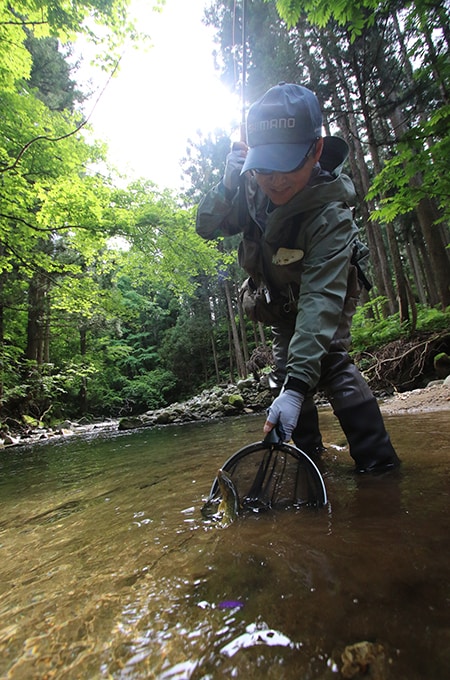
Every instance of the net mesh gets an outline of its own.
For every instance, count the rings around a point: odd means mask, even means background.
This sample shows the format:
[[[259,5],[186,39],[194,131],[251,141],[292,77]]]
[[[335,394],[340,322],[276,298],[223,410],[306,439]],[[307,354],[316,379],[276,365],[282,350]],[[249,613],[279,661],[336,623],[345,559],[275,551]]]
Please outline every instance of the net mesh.
[[[280,508],[290,506],[320,506],[326,503],[326,492],[320,472],[308,456],[295,447],[285,444],[268,444],[264,442],[257,442],[242,449],[231,457],[222,467],[231,478],[236,488],[243,509],[262,510],[270,508]],[[213,484],[210,494],[210,500],[221,498],[217,478]]]

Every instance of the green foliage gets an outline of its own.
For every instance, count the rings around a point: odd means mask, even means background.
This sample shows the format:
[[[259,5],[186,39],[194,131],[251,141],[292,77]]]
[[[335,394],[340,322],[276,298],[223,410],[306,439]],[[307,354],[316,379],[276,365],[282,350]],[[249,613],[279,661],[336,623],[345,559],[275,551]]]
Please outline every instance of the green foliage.
[[[411,328],[409,323],[400,323],[399,313],[393,314],[386,318],[382,318],[377,311],[382,307],[386,299],[380,296],[359,307],[354,317],[352,327],[352,351],[357,352],[376,348],[398,339],[409,336]],[[450,330],[450,307],[443,311],[437,308],[430,308],[419,305],[418,309],[416,331],[430,332]]]
[[[361,34],[365,28],[372,25],[374,20],[374,11],[381,3],[377,0],[275,0],[275,5],[280,16],[290,28],[298,22],[301,14],[305,12],[310,23],[323,28],[332,20],[347,27],[354,37]],[[265,0],[265,2],[273,2],[273,0]]]
[[[10,386],[6,385],[4,391],[3,398],[9,412],[17,414],[22,418],[26,415],[30,415],[41,421],[50,412],[54,404],[58,403],[67,390],[67,384],[70,379],[70,369],[67,374],[62,371],[57,370],[53,364],[45,363],[38,367],[34,361],[22,361],[9,369],[14,378]]]
[[[4,248],[1,269],[20,268],[21,275],[30,275],[39,266],[50,272],[61,272],[64,263],[55,259],[56,233],[66,238],[66,247],[73,241],[76,248],[84,246],[84,257],[87,263],[92,255],[92,241],[95,240],[95,253],[105,242],[105,236],[93,229],[103,220],[103,214],[110,202],[110,192],[100,176],[86,175],[85,166],[98,159],[98,149],[85,143],[81,136],[75,137],[70,134],[76,126],[77,117],[50,110],[31,94],[0,93],[0,105],[5,114],[0,121],[0,156],[5,161],[0,169],[2,181],[0,192],[2,208],[0,212],[0,241]],[[73,259],[71,263],[66,259],[66,269],[81,273],[82,269]],[[47,253],[41,246],[43,240],[49,239]]]
[[[450,330],[450,307],[443,311],[439,308],[430,308],[422,306],[422,305],[418,307],[418,317],[417,326],[418,330],[427,331],[443,331]]]
[[[162,366],[161,348],[166,334],[175,326],[182,306],[189,310],[190,300],[205,273],[213,274],[223,258],[216,246],[199,238],[195,231],[195,208],[185,208],[185,199],[160,190],[142,179],[127,186],[107,167],[105,146],[91,141],[83,132],[88,130],[80,113],[74,112],[74,103],[81,98],[72,80],[67,47],[60,52],[59,43],[82,32],[103,51],[104,65],[118,59],[113,50],[127,37],[134,41],[138,37],[127,17],[128,0],[89,0],[81,5],[61,1],[37,4],[21,0],[11,5],[0,0],[0,256],[0,293],[2,321],[0,386],[5,412],[27,413],[39,420],[44,412],[54,416],[78,414],[111,415],[161,406],[176,396],[180,377],[168,365]]]
[[[32,417],[25,414],[22,417],[23,422],[30,427],[35,428],[41,428],[45,425],[42,421]]]
[[[435,199],[440,209],[440,221],[447,223],[450,219],[450,179],[448,171],[448,159],[450,155],[450,105],[448,104],[431,113],[429,118],[420,122],[405,135],[397,147],[395,156],[387,161],[381,171],[376,177],[368,195],[369,199],[378,198],[378,206],[372,215],[372,219],[391,222],[399,215],[407,214],[416,209],[423,198]],[[419,176],[421,181],[416,181]]]
[[[71,55],[71,48],[66,48],[64,54],[61,50],[57,39],[52,37],[37,39],[31,33],[25,43],[32,56],[32,68],[28,81],[24,80],[24,86],[34,90],[37,97],[47,105],[49,109],[61,111],[68,110],[73,112],[76,102],[83,100],[83,96],[76,86],[76,82],[70,78],[71,74],[77,68],[70,65],[66,58]]]
[[[76,415],[83,415],[81,399],[82,390],[86,389],[87,397],[86,407],[88,415],[117,417],[125,413],[141,413],[147,410],[165,406],[169,397],[173,396],[177,383],[177,377],[169,370],[159,368],[146,372],[142,368],[137,376],[130,379],[125,377],[111,365],[107,368],[103,367],[99,358],[84,359],[77,357],[58,370],[53,364],[46,364],[38,368],[30,363],[28,375],[20,382],[17,373],[14,386],[5,390],[4,399],[14,413],[30,414],[39,420],[43,419],[47,422],[63,417],[72,417]],[[115,354],[111,352],[110,359]]]
[[[212,357],[211,352],[211,323],[208,307],[197,302],[194,313],[184,307],[175,325],[165,333],[160,349],[160,353],[165,367],[169,368],[177,375],[180,394],[184,396],[191,395],[207,382],[213,371],[211,364]],[[194,299],[190,305],[194,307]]]
[[[116,190],[112,196],[114,203],[108,216],[111,221],[125,214],[126,223],[116,224],[115,233],[123,237],[122,246],[117,249],[122,274],[130,277],[135,281],[142,279],[160,283],[164,288],[168,288],[178,294],[192,294],[196,286],[196,277],[202,272],[213,273],[221,260],[221,256],[215,244],[201,239],[195,232],[195,208],[184,208],[179,200],[168,190],[161,192],[150,181],[137,181],[132,183],[124,190]]]
[[[117,62],[118,49],[126,37],[133,39],[138,37],[135,26],[128,18],[127,11],[130,0],[85,0],[81,3],[62,0],[38,2],[31,0],[15,0],[13,5],[5,0],[0,0],[0,90],[13,91],[18,81],[29,78],[32,67],[31,55],[24,45],[31,31],[35,38],[55,37],[64,43],[73,39],[78,34],[85,34],[90,41],[102,47],[103,63]]]
[[[109,362],[102,366],[98,360],[91,358],[91,362],[78,365],[74,363],[68,368],[64,376],[65,393],[60,395],[55,394],[52,404],[52,414],[58,414],[58,416],[81,415],[116,417],[126,414],[138,414],[150,409],[154,409],[165,406],[175,393],[177,384],[177,377],[169,370],[158,368],[147,372],[141,367],[134,377],[126,377],[119,367]],[[86,403],[81,403],[80,392],[83,387],[86,391]],[[113,352],[109,354],[109,360],[114,356]]]
[[[205,137],[198,131],[196,140],[189,139],[186,151],[186,155],[181,161],[184,175],[190,178],[191,187],[185,193],[187,201],[191,204],[196,204],[210,188],[219,182],[223,175],[226,157],[231,147],[231,141],[229,135],[221,130],[215,130],[214,135],[210,133]]]
[[[158,368],[135,378],[127,382],[122,391],[123,404],[131,404],[133,413],[141,413],[145,411],[160,408],[168,404],[167,398],[174,395],[177,384],[177,378],[170,370],[166,370],[162,368]]]

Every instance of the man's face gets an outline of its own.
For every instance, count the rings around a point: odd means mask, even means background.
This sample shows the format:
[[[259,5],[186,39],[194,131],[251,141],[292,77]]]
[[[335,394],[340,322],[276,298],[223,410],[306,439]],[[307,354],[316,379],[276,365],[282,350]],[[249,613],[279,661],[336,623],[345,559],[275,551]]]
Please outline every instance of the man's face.
[[[314,153],[309,157],[304,165],[300,169],[285,173],[275,171],[269,174],[255,172],[255,177],[258,184],[262,190],[275,205],[279,206],[284,205],[307,185],[309,180],[314,166],[319,159],[323,148],[323,140],[322,138],[317,141]]]

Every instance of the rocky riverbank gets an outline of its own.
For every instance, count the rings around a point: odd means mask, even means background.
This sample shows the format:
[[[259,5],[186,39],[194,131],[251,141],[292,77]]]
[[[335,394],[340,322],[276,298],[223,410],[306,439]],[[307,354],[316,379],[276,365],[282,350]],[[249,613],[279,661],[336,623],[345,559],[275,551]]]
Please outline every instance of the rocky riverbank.
[[[52,428],[44,428],[33,425],[28,418],[28,424],[0,433],[0,448],[28,444],[58,437],[68,437],[76,435],[94,435],[99,432],[120,431],[222,418],[232,416],[262,412],[270,405],[272,398],[270,391],[261,383],[251,378],[234,383],[214,387],[186,401],[174,403],[164,408],[150,411],[138,416],[127,416],[120,419],[97,422],[76,422],[67,420]]]
[[[38,441],[79,435],[92,436],[100,432],[112,432],[222,418],[237,415],[263,413],[273,400],[269,390],[252,379],[246,379],[235,384],[214,387],[187,401],[173,404],[167,407],[148,412],[138,416],[130,416],[117,420],[89,423],[66,421],[53,428],[28,427],[19,432],[2,432],[0,439],[0,448],[30,444]],[[450,376],[444,380],[434,381],[424,388],[396,394],[392,396],[378,395],[382,412],[390,415],[415,412],[429,412],[441,410],[450,410]],[[319,404],[327,406],[326,400],[320,400]]]
[[[401,393],[397,393],[393,396],[380,401],[381,412],[391,415],[415,412],[429,412],[445,410],[450,410],[450,376],[445,380],[439,380],[431,382],[427,387],[406,392]]]
[[[271,404],[272,396],[268,388],[251,378],[240,381],[236,384],[229,384],[215,387],[209,390],[204,390],[201,394],[186,401],[172,404],[167,407],[147,412],[140,416],[122,418],[118,424],[119,430],[131,429],[157,425],[178,424],[200,420],[207,420],[242,414],[249,414],[263,411]]]

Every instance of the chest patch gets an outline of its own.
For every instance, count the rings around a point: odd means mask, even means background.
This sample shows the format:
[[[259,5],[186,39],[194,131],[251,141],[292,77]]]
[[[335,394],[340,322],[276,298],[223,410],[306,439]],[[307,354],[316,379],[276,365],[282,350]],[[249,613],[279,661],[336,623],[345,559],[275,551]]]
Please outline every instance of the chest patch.
[[[272,257],[272,263],[276,265],[288,265],[294,262],[300,261],[304,256],[304,251],[300,249],[291,249],[280,247],[277,251]]]

